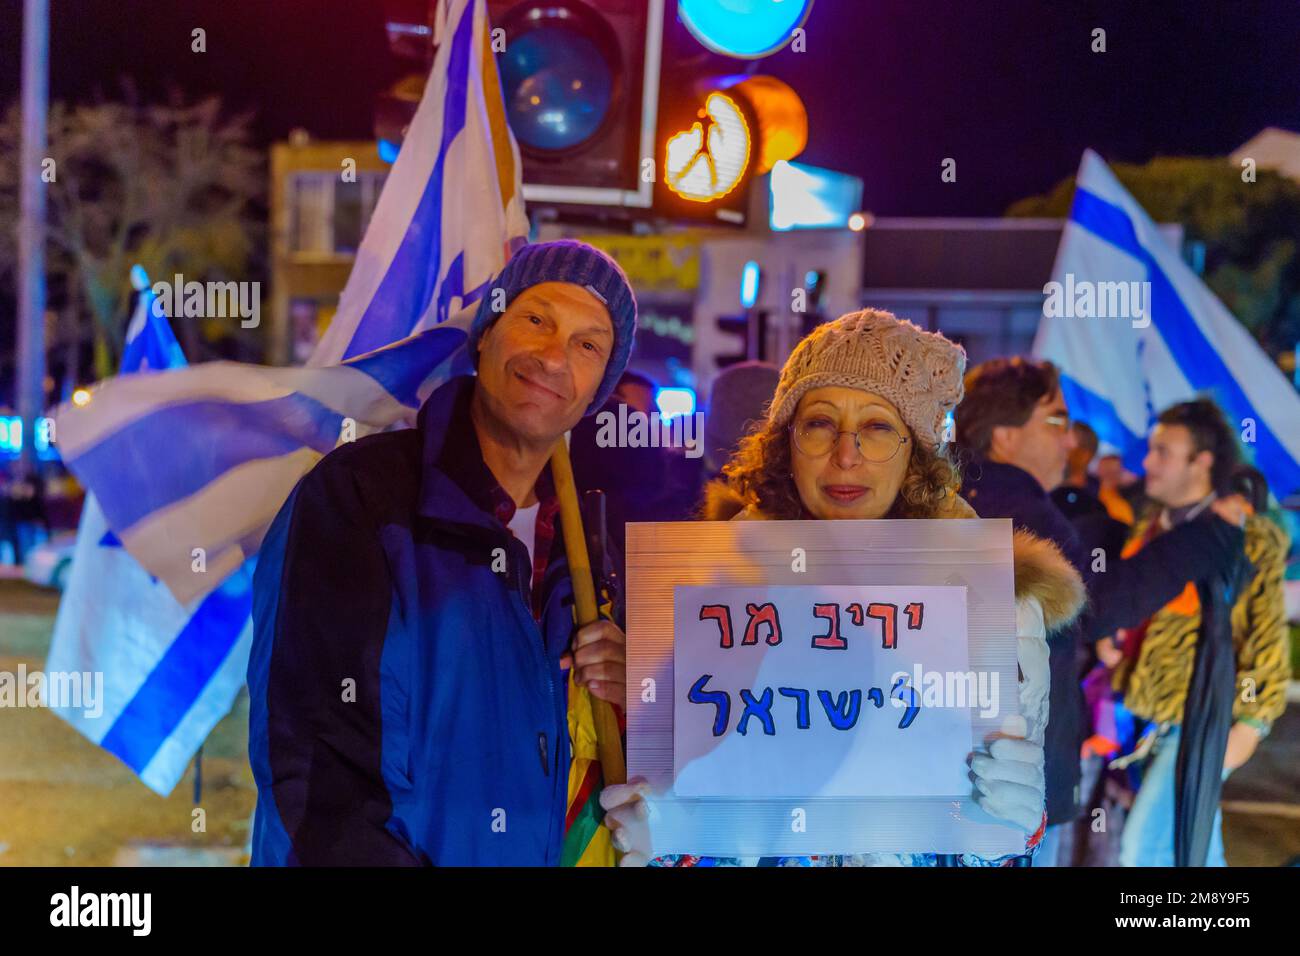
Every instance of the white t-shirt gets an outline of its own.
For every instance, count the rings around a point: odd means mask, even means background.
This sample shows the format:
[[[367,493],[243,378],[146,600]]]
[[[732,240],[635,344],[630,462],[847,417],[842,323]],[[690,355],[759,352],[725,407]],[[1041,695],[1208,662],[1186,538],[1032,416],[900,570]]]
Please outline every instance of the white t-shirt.
[[[530,565],[527,577],[530,582],[532,573],[531,568],[534,561],[535,532],[537,519],[540,509],[540,501],[527,508],[516,507],[515,513],[508,525],[510,532],[525,545],[528,552]]]

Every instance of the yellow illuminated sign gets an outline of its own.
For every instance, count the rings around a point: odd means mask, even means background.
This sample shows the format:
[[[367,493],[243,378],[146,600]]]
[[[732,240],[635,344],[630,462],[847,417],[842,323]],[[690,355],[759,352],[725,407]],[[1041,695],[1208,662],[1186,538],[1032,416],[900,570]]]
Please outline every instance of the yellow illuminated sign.
[[[660,235],[633,236],[612,234],[589,234],[576,237],[610,254],[623,269],[632,285],[637,291],[693,291],[699,287],[699,247],[703,233],[697,231]]]
[[[725,196],[738,185],[749,162],[751,143],[750,131],[743,115],[734,100],[722,93],[714,92],[709,95],[698,115],[700,119],[688,130],[674,134],[667,140],[665,162],[665,183],[671,191],[685,199],[697,202],[710,202]]]

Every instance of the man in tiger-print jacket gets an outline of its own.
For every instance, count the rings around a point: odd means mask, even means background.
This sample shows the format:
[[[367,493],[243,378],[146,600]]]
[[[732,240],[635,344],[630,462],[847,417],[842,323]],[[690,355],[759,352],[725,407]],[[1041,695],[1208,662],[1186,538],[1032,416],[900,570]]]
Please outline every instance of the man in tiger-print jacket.
[[[1195,582],[1190,582],[1184,592],[1153,615],[1143,626],[1121,632],[1121,648],[1114,661],[1114,688],[1123,692],[1126,708],[1158,728],[1142,784],[1122,834],[1121,863],[1139,866],[1173,865],[1173,823],[1175,758],[1201,622],[1201,606]],[[1285,693],[1290,671],[1282,580],[1289,540],[1278,526],[1263,516],[1245,517],[1245,555],[1254,573],[1232,607],[1230,621],[1236,662],[1237,688],[1224,763],[1225,775],[1245,763],[1285,707]],[[1151,436],[1145,465],[1147,493],[1158,506],[1137,522],[1124,553],[1126,558],[1163,531],[1196,517],[1212,503],[1236,460],[1235,437],[1214,403],[1200,400],[1176,405],[1162,413]],[[1224,865],[1220,818],[1215,818],[1208,865]]]

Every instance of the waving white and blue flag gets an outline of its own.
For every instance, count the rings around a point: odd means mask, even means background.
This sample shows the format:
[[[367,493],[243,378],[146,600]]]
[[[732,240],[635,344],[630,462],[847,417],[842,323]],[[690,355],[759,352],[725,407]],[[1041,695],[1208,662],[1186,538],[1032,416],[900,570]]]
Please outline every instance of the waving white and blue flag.
[[[121,759],[155,792],[168,795],[183,774],[191,756],[231,705],[243,681],[240,657],[246,658],[251,637],[251,568],[241,568],[212,593],[183,605],[127,552],[109,526],[92,490],[84,503],[70,572],[59,607],[46,666],[47,684],[80,674],[81,700],[52,702],[52,709],[88,738]],[[140,266],[132,269],[132,280],[139,292],[137,306],[127,330],[121,375],[138,375],[185,367],[185,358]]]
[[[1102,440],[1118,448],[1129,468],[1140,471],[1147,435],[1159,412],[1170,405],[1203,395],[1216,401],[1240,436],[1246,453],[1266,476],[1273,493],[1280,498],[1300,490],[1300,395],[1245,329],[1191,269],[1096,153],[1086,150],[1078,174],[1073,205],[1061,238],[1033,354],[1052,361],[1061,369],[1063,391],[1073,417],[1089,422]]]
[[[484,0],[441,0],[437,51],[427,87],[362,242],[335,318],[305,368],[274,368],[219,361],[152,375],[120,376],[97,385],[85,406],[62,405],[55,416],[62,459],[96,498],[106,524],[141,568],[138,596],[155,576],[185,615],[210,601],[247,600],[243,569],[298,479],[337,444],[403,423],[412,425],[422,400],[450,375],[469,368],[464,342],[472,312],[488,283],[527,237],[518,148],[507,126]],[[248,631],[229,641],[195,625],[191,615],[169,644],[127,649],[146,677],[112,717],[107,706],[101,719],[115,728],[90,737],[124,741],[113,749],[158,792],[169,792],[207,732],[227,710],[247,667]],[[130,713],[135,708],[168,715],[145,733]],[[228,698],[210,689],[238,674]],[[105,690],[109,700],[127,697],[127,690]]]

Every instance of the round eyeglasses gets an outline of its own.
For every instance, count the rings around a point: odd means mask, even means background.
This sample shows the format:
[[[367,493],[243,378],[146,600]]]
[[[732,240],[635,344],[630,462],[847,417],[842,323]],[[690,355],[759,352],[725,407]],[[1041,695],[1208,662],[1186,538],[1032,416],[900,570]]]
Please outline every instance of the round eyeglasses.
[[[834,423],[824,418],[811,418],[791,424],[792,439],[799,451],[812,458],[824,457],[832,452],[841,434],[853,435],[857,450],[865,460],[875,463],[882,463],[891,460],[909,439],[901,434],[889,423],[880,421],[864,423],[857,431],[839,431]]]

